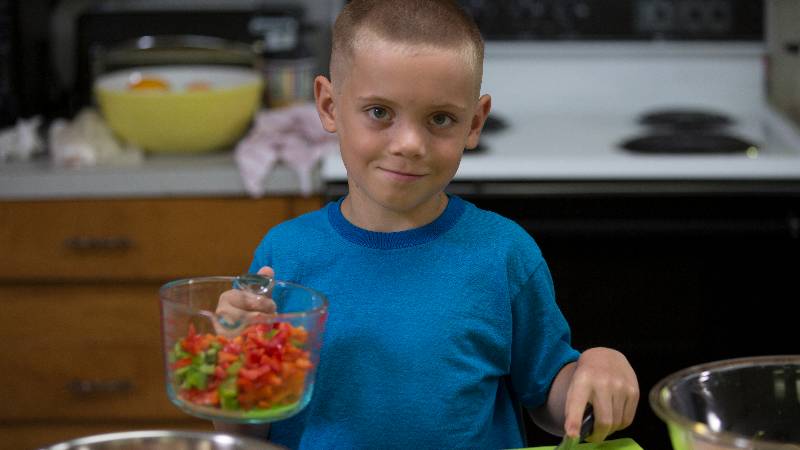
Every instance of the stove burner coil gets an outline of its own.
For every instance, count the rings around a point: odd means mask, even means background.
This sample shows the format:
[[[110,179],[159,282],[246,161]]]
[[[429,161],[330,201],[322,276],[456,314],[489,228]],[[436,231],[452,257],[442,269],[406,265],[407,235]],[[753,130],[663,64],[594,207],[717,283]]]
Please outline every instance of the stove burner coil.
[[[731,136],[716,134],[685,133],[687,134],[673,134],[653,135],[634,138],[626,141],[622,144],[622,148],[635,152],[649,154],[683,154],[746,153],[752,148],[756,148],[756,144]]]
[[[720,113],[709,111],[686,109],[668,109],[650,112],[645,114],[638,120],[640,124],[660,129],[666,129],[688,131],[699,131],[714,130],[728,126],[734,123],[732,119]]]
[[[490,114],[486,119],[483,128],[482,133],[492,133],[504,130],[508,127],[506,120],[502,117],[498,116],[494,114]]]

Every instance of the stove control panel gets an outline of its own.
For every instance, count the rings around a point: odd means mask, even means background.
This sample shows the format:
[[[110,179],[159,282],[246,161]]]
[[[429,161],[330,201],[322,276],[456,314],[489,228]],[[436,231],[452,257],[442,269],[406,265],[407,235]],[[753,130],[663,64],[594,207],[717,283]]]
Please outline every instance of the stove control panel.
[[[763,0],[487,0],[459,0],[460,4],[475,18],[486,39],[495,40],[539,40],[543,39],[560,40],[568,39],[577,40],[761,40],[763,36]]]

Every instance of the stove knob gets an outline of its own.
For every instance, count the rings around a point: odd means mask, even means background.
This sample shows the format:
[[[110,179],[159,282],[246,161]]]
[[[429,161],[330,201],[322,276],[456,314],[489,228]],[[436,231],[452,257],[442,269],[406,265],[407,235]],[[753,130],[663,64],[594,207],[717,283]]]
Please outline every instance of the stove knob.
[[[721,34],[727,33],[731,30],[733,22],[733,17],[732,6],[728,0],[711,0],[708,5],[707,8],[709,30],[714,33]]]
[[[636,5],[636,27],[639,32],[669,32],[674,30],[675,14],[675,5],[669,0],[641,0]]]
[[[489,0],[463,0],[460,2],[465,11],[466,11],[475,18],[482,17],[491,17],[496,16],[498,11],[497,6],[495,3]]]
[[[520,0],[514,3],[509,7],[512,16],[520,18],[531,19],[542,19],[547,17],[549,8],[546,0]]]
[[[587,0],[562,0],[556,4],[555,17],[565,32],[571,33],[575,33],[579,32],[579,24],[583,21],[590,19],[592,12],[591,8]]]
[[[527,36],[552,36],[558,33],[558,27],[554,22],[552,11],[553,7],[552,4],[553,0],[518,0],[510,4],[508,10],[509,26],[516,30],[517,34],[522,37]]]
[[[577,1],[572,7],[572,13],[575,18],[579,20],[585,20],[590,18],[591,14],[591,9],[589,5],[586,1]]]
[[[690,33],[700,33],[706,30],[707,18],[707,5],[705,2],[691,1],[685,1],[679,4],[677,17],[681,28],[683,30]]]
[[[490,29],[497,26],[498,18],[500,12],[496,3],[489,0],[461,0],[460,3],[464,10],[473,17],[481,30]]]

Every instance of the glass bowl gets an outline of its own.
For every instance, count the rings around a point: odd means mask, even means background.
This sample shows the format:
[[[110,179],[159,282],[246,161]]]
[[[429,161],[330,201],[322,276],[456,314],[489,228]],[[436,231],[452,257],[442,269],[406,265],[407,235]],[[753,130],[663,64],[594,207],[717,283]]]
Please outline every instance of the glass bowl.
[[[312,395],[328,304],[325,295],[307,287],[256,275],[245,275],[237,277],[207,277],[176,280],[163,285],[160,290],[163,351],[168,398],[187,414],[206,419],[235,423],[265,423],[285,419],[297,413],[307,405]],[[277,314],[248,316],[235,321],[215,313],[222,294],[233,289],[239,289],[267,300],[271,298],[277,306]]]
[[[658,417],[666,423],[673,448],[679,450],[755,449],[764,450],[800,450],[800,355],[777,355],[730,359],[689,367],[668,376],[657,383],[649,393],[650,406]]]

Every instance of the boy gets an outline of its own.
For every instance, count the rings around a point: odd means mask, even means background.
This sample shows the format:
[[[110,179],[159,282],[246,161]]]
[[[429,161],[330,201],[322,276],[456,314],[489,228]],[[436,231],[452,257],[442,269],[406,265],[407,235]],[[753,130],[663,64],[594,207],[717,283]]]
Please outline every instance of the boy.
[[[585,406],[592,404],[596,422],[589,440],[598,441],[632,423],[639,396],[637,378],[624,356],[611,349],[595,348],[579,353],[569,345],[570,331],[554,299],[552,279],[534,239],[513,222],[443,192],[458,168],[463,150],[475,147],[492,102],[488,95],[480,95],[484,44],[473,21],[451,0],[354,0],[346,6],[334,25],[330,80],[321,76],[315,80],[315,100],[324,129],[338,135],[342,157],[348,172],[349,194],[343,199],[271,229],[257,249],[250,270],[312,287],[327,294],[330,307],[313,397],[308,407],[296,416],[272,424],[268,439],[292,448],[512,448],[524,446],[512,404],[519,400],[539,426],[555,434],[577,435]],[[260,304],[241,292],[230,291],[221,298],[218,313],[228,316],[273,313],[274,304]],[[250,427],[247,431],[267,437],[267,427]]]

